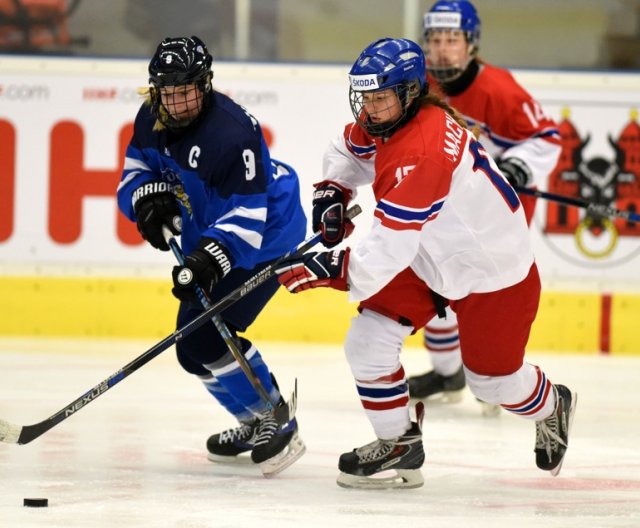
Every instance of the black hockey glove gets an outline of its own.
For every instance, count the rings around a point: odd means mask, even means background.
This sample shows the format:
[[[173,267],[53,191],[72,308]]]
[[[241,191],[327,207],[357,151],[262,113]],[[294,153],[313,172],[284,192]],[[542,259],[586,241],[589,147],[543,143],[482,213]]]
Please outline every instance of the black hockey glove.
[[[328,248],[333,248],[352,233],[354,226],[350,219],[344,219],[344,212],[351,198],[351,191],[334,182],[326,180],[314,185],[315,189],[313,196],[313,200],[312,223],[314,232],[321,231],[322,235],[322,244]]]
[[[513,157],[498,161],[498,167],[512,186],[517,187],[515,186],[525,187],[533,182],[531,171],[525,162],[518,158]]]
[[[276,267],[275,271],[278,275],[278,281],[292,293],[297,293],[311,288],[326,287],[344,291],[349,291],[347,276],[350,248],[344,250],[335,250],[327,252],[308,252],[301,256],[285,261]]]
[[[175,297],[182,301],[195,302],[199,300],[194,287],[197,283],[204,292],[210,298],[216,284],[231,271],[231,263],[228,252],[220,243],[213,239],[205,237],[201,239],[199,246],[192,253],[185,257],[185,262],[183,266],[174,266],[172,273],[174,286],[171,291]]]
[[[171,231],[173,235],[179,235],[181,231],[181,212],[177,201],[169,186],[166,182],[153,182],[142,186],[134,192],[132,202],[136,217],[138,230],[144,239],[148,241],[153,247],[162,251],[170,251],[162,232],[163,225],[167,226]]]

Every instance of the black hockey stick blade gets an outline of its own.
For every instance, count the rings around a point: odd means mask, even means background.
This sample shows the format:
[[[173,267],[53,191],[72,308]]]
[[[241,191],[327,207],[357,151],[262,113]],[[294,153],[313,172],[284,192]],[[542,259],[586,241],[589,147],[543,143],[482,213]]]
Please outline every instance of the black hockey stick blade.
[[[321,233],[315,233],[289,252],[268,265],[218,302],[212,305],[191,321],[160,341],[152,347],[59,411],[42,421],[35,424],[22,426],[13,424],[0,419],[0,442],[24,445],[39,437],[89,404],[134,372],[156,357],[161,353],[205,324],[215,315],[220,313],[275,275],[275,268],[283,262],[294,255],[304,253],[321,241]],[[361,206],[355,205],[347,211],[345,216],[350,219],[361,213]]]

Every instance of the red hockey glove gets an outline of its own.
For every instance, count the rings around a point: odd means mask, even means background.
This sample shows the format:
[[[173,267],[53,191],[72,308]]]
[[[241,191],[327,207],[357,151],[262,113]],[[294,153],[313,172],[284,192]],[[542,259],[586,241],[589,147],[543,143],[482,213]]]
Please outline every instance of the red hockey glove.
[[[279,265],[275,270],[278,275],[278,281],[292,293],[297,293],[311,288],[328,287],[344,291],[349,289],[347,282],[347,273],[350,249],[336,250],[328,252],[309,252],[299,257],[288,260]]]
[[[325,247],[330,248],[334,247],[351,234],[354,228],[352,221],[344,218],[345,209],[351,198],[351,191],[337,183],[325,180],[314,185],[315,189],[313,196],[312,225],[314,232],[321,231],[322,235],[322,242]]]

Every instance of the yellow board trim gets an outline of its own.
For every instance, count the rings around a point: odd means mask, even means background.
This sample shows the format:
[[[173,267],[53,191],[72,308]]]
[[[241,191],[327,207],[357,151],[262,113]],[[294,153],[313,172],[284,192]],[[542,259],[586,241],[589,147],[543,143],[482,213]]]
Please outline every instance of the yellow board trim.
[[[167,281],[113,278],[18,277],[2,277],[0,281],[3,300],[0,310],[0,335],[7,336],[97,337],[141,338],[153,336],[162,337],[170,333],[174,325],[178,301],[172,297]]]
[[[2,300],[0,311],[0,336],[9,337],[29,336],[117,338],[161,338],[173,333],[178,302],[170,294],[170,281],[153,279],[52,277],[0,277]],[[320,343],[339,343],[343,341],[352,318],[357,312],[357,304],[348,302],[346,293],[327,289],[315,289],[293,296],[281,288],[252,326],[249,335],[254,340]],[[601,320],[601,294],[591,292],[573,292],[545,291],[542,295],[538,316],[533,326],[528,349],[538,351],[599,353]],[[640,353],[640,333],[632,331],[640,315],[640,295],[617,293],[612,296],[611,353],[628,355]],[[418,332],[407,340],[408,345],[422,347],[422,333]]]
[[[640,315],[640,295],[626,294],[616,294],[612,296],[611,339],[611,351],[618,355],[638,355],[640,348],[640,333],[638,330],[638,323]]]
[[[532,350],[550,350],[556,352],[572,352],[595,353],[600,352],[600,338],[601,298],[599,293],[546,291],[542,293],[537,316],[532,328],[528,348]]]

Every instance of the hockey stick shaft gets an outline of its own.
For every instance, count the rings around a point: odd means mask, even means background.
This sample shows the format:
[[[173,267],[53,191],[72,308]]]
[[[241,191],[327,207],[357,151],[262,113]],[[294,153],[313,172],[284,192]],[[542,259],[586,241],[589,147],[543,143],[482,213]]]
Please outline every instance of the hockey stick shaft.
[[[0,419],[0,441],[7,443],[27,444],[68,418],[103,394],[167,349],[202,326],[211,319],[213,315],[217,315],[274,276],[276,267],[286,260],[294,255],[304,253],[321,241],[321,233],[315,233],[292,250],[267,266],[233,291],[204,311],[191,321],[157,343],[152,347],[72,402],[48,418],[35,424],[19,426]],[[348,209],[345,216],[351,219],[360,214],[361,208],[356,205]]]
[[[256,373],[239,348],[237,342],[224,321],[219,315],[214,315],[210,318],[215,327],[223,339],[229,350],[250,383],[270,412],[274,412],[275,408],[271,399]],[[168,245],[181,266],[185,265],[185,256],[179,244],[169,229],[163,226],[163,234]],[[200,286],[196,284],[194,287],[196,294],[205,310],[210,308],[212,304],[210,300]]]
[[[631,211],[621,210],[607,205],[594,203],[575,197],[571,197],[547,192],[536,189],[518,186],[513,187],[519,193],[525,194],[576,207],[585,209],[588,211],[609,217],[617,217],[622,218],[628,221],[640,222],[640,215]]]

